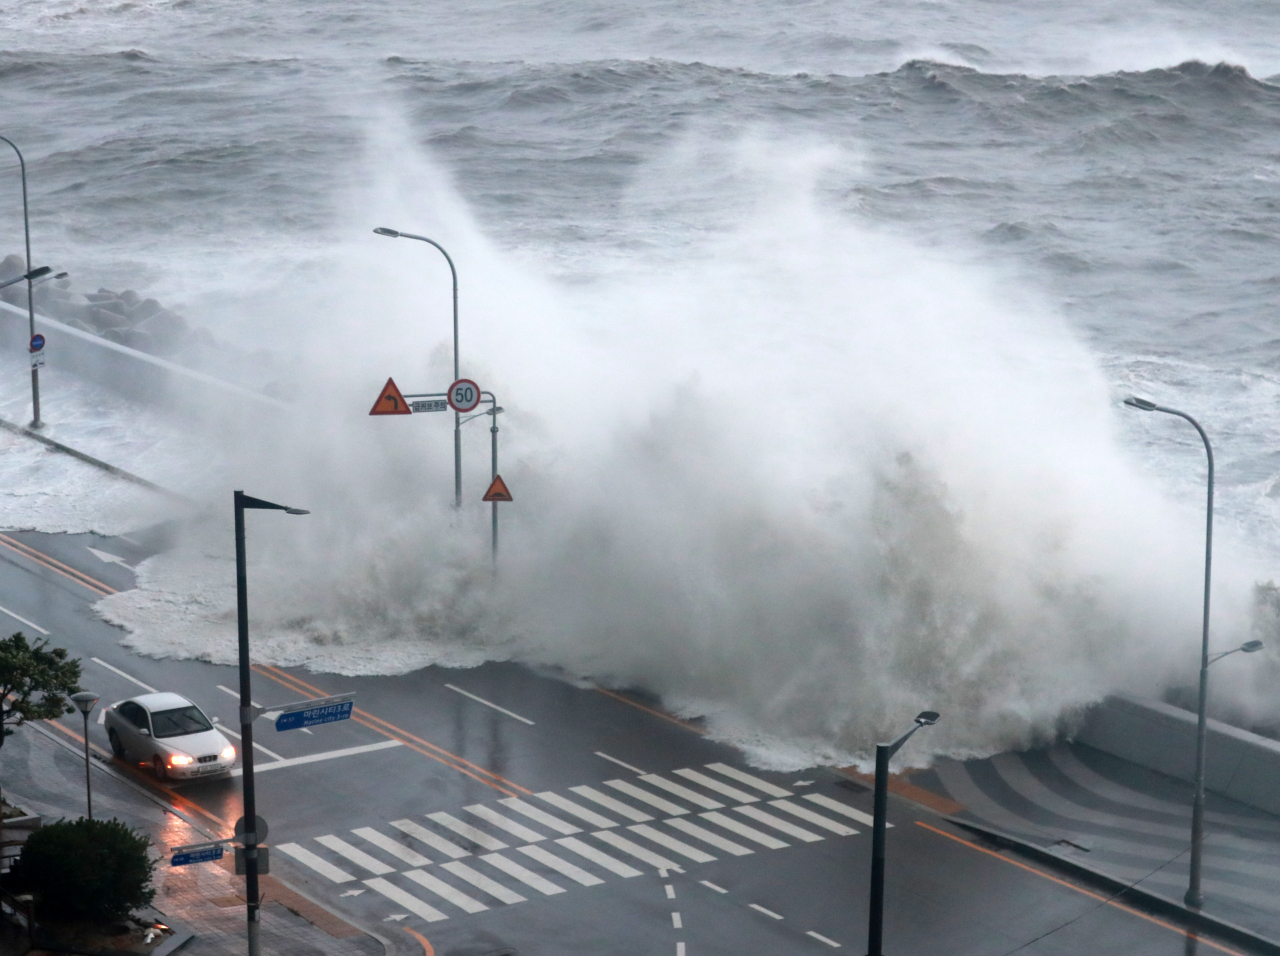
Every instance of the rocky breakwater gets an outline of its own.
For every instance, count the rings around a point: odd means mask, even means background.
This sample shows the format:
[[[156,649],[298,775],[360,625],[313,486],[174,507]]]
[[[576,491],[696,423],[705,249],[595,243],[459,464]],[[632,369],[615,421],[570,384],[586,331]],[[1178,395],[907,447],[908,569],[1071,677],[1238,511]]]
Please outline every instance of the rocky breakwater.
[[[37,312],[78,329],[142,352],[172,360],[191,367],[206,365],[207,353],[217,349],[217,344],[208,329],[192,326],[184,317],[164,307],[155,298],[144,298],[134,290],[115,291],[100,287],[96,292],[75,292],[69,279],[39,281],[35,287],[33,301]],[[0,264],[0,282],[22,275],[26,268],[24,259],[18,255],[8,255]],[[27,290],[24,282],[0,290],[0,298],[12,305],[26,309]]]

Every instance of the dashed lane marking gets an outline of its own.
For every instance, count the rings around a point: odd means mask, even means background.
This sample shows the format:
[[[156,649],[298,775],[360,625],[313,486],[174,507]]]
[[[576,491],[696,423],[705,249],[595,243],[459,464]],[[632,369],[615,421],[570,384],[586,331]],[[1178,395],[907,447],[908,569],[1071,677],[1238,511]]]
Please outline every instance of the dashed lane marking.
[[[752,903],[747,906],[757,911],[776,920],[783,920],[782,916],[758,904]]]
[[[281,758],[269,763],[255,764],[255,774],[273,770],[383,750],[404,745],[402,741],[388,740],[377,743],[290,758]],[[231,776],[240,776],[244,773],[240,767],[231,771]]]
[[[806,935],[811,937],[833,948],[840,948],[841,944],[822,935],[814,931],[806,931]]]
[[[680,912],[674,910],[671,914],[673,928],[678,930],[683,928],[682,920]]]
[[[49,635],[49,631],[6,608],[0,606],[0,612],[35,630],[40,634],[45,636]]]
[[[622,761],[603,752],[595,751],[595,755],[640,775],[644,774],[644,771]]]
[[[116,667],[96,657],[90,657],[92,661],[123,678],[151,693],[157,693],[156,689]]]
[[[512,718],[531,726],[535,725],[535,722],[485,699],[451,684],[444,684],[445,687],[459,694]]]
[[[728,893],[728,890],[706,880],[698,881],[703,885],[720,894],[724,894]]]

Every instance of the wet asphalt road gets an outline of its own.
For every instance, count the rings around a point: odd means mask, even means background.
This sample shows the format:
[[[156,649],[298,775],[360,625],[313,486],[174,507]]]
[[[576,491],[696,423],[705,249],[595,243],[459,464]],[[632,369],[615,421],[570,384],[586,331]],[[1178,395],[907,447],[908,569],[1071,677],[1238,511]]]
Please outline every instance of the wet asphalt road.
[[[348,691],[358,694],[355,720],[280,733],[265,719],[256,726],[258,812],[269,821],[272,872],[350,921],[389,940],[400,953],[614,954],[618,956],[784,955],[865,950],[871,795],[826,769],[780,774],[751,770],[733,749],[705,738],[700,728],[662,713],[658,702],[573,683],[514,664],[491,664],[468,670],[426,669],[398,677],[351,678],[256,666],[254,699],[265,706]],[[885,952],[901,956],[1107,953],[1158,956],[1241,951],[1185,934],[1009,856],[975,844],[973,837],[917,805],[891,799]],[[236,669],[195,661],[152,660],[119,647],[120,632],[96,618],[91,606],[104,594],[133,587],[132,566],[163,544],[157,537],[0,533],[0,625],[50,639],[82,659],[85,687],[101,694],[89,737],[104,758],[110,754],[104,728],[95,721],[102,706],[153,689],[181,692],[232,731],[237,727]],[[164,784],[137,765],[121,766],[215,836],[227,836],[240,811],[239,777]],[[77,714],[60,722],[69,739],[82,728]],[[104,562],[90,547],[121,560]]]

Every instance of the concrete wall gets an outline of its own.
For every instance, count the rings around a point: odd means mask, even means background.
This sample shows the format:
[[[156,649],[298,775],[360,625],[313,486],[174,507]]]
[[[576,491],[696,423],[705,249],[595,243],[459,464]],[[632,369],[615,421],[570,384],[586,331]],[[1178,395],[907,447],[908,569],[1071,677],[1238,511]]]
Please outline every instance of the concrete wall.
[[[1195,714],[1161,702],[1117,694],[1091,709],[1076,741],[1184,781],[1193,782],[1197,723]],[[1206,789],[1271,813],[1280,814],[1280,743],[1210,719],[1207,725],[1206,756]]]
[[[265,410],[286,408],[286,404],[261,394],[71,327],[36,313],[36,330],[46,337],[47,369],[65,370],[103,385],[131,398],[191,415],[200,415],[216,411],[219,415],[260,414]],[[7,353],[15,351],[27,354],[29,340],[27,311],[0,301],[0,347]]]

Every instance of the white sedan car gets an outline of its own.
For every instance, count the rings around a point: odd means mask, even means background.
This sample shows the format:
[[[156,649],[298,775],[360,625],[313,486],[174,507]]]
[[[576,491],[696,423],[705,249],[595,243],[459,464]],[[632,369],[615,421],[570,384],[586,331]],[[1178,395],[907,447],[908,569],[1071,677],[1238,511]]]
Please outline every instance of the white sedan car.
[[[106,709],[104,720],[112,750],[117,758],[131,757],[140,762],[149,763],[159,779],[189,779],[228,773],[235,764],[236,749],[194,703],[175,693],[152,693],[117,703]]]

